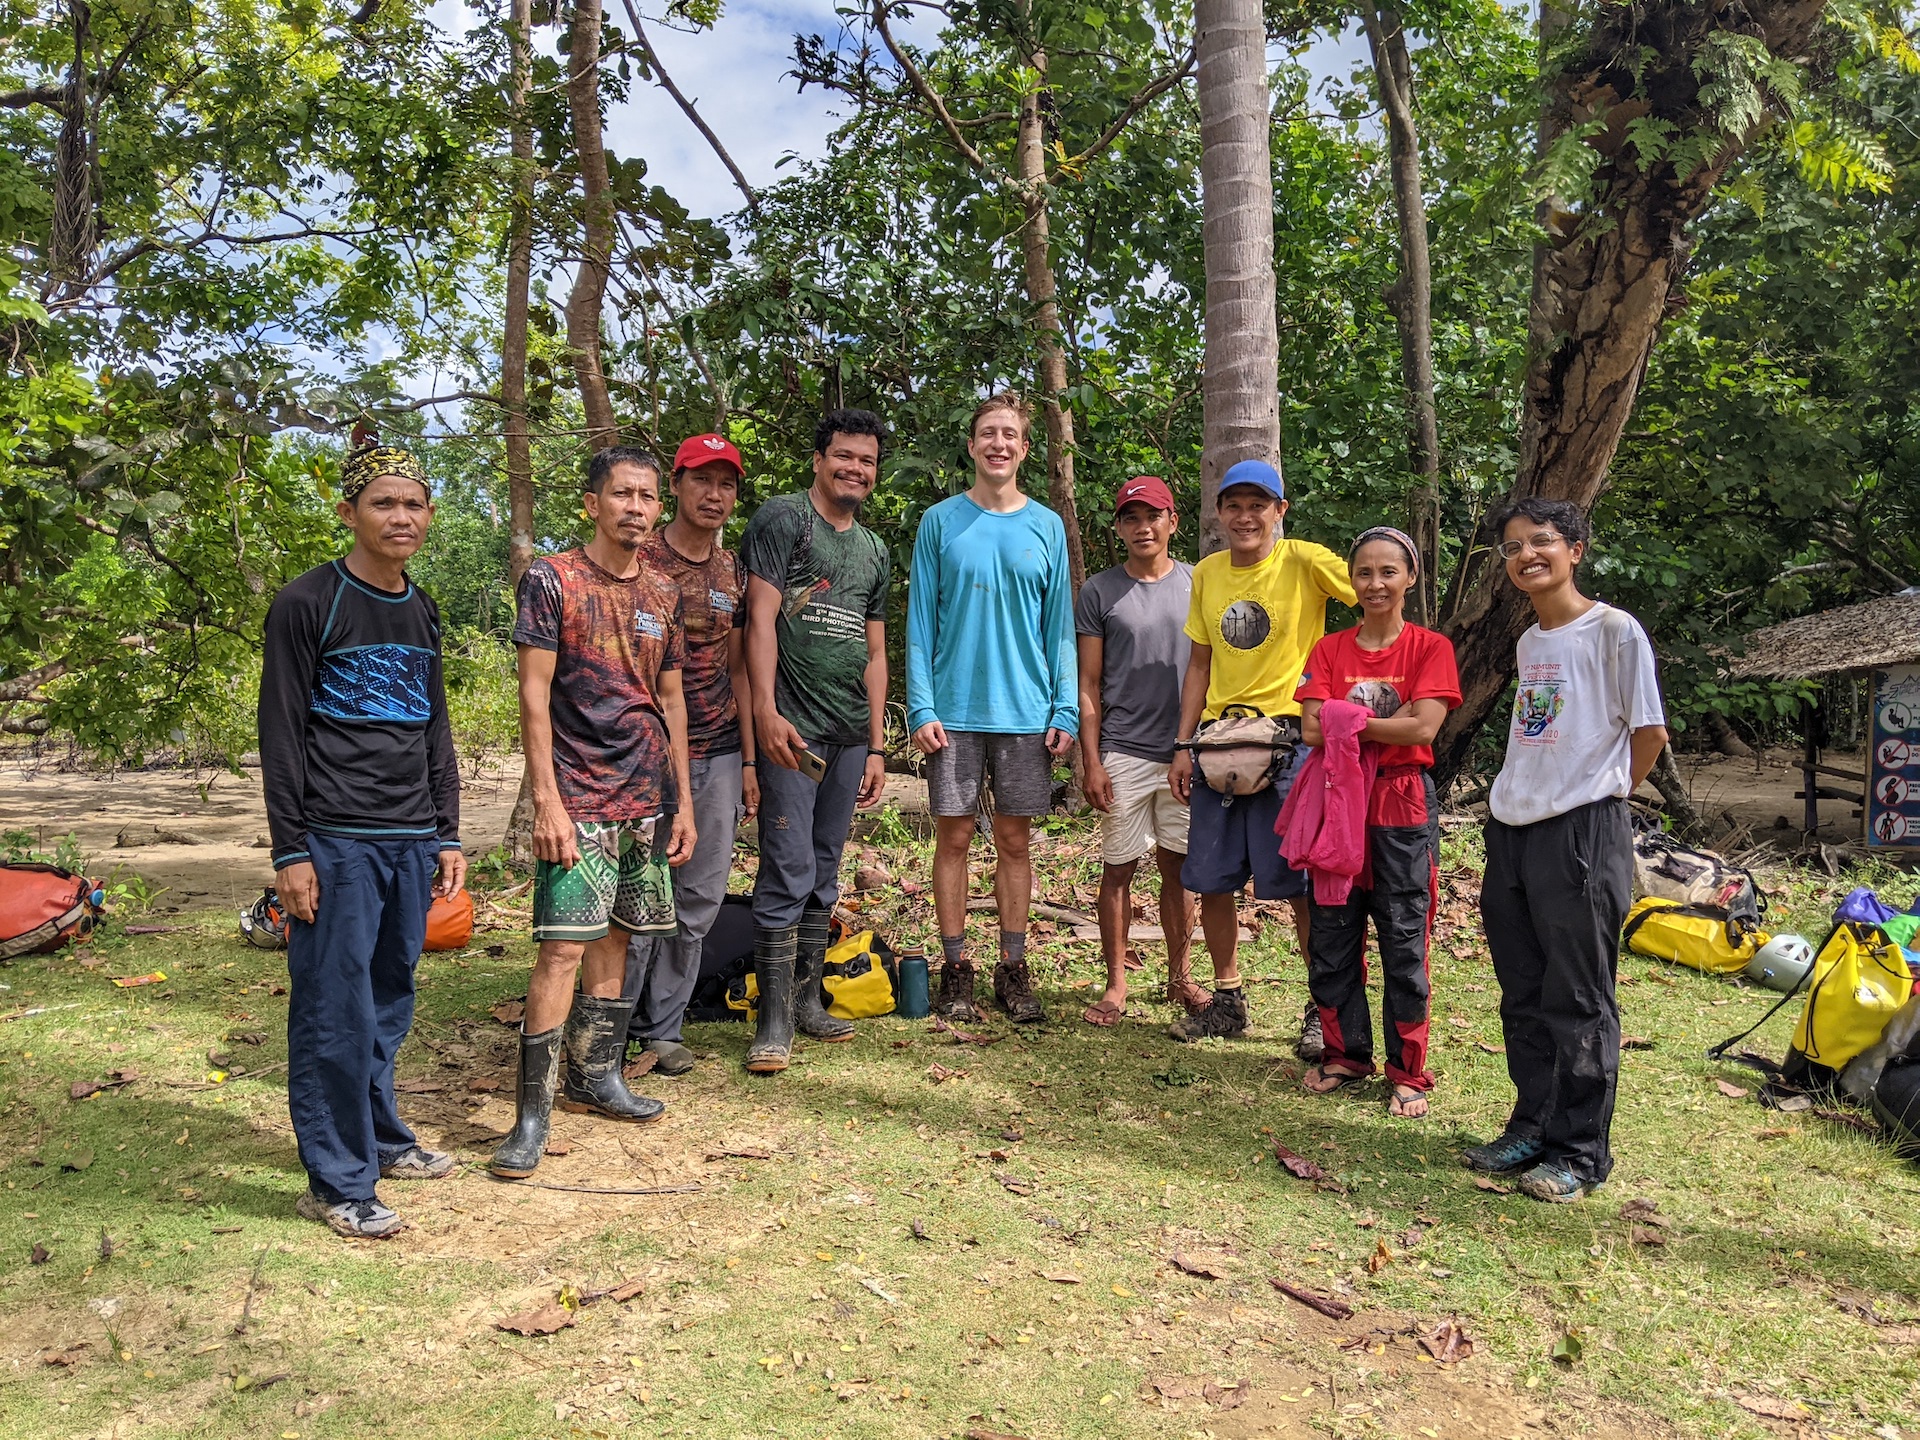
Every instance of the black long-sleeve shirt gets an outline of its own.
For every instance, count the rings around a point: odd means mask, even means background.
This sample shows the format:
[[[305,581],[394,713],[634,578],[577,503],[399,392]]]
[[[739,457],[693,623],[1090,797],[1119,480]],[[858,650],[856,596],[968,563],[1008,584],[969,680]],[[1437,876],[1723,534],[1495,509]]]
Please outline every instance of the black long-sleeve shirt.
[[[376,839],[434,839],[444,848],[459,848],[459,778],[444,691],[440,620],[435,603],[409,581],[403,593],[385,592],[356,579],[339,560],[315,568],[286,585],[271,603],[267,618],[257,726],[275,870],[308,857],[308,832]]]

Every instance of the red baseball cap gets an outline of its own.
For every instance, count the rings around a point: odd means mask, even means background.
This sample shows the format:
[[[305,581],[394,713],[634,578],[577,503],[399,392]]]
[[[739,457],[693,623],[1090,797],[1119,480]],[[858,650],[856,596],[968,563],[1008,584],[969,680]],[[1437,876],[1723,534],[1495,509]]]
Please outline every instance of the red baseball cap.
[[[1114,511],[1116,515],[1129,503],[1143,503],[1160,510],[1171,512],[1176,508],[1170,491],[1164,481],[1152,476],[1138,476],[1130,480],[1120,489],[1115,498]]]
[[[744,466],[737,448],[724,437],[712,432],[691,437],[683,441],[675,452],[671,468],[676,472],[684,468],[693,468],[718,461],[724,461],[732,465],[737,474],[744,475]]]

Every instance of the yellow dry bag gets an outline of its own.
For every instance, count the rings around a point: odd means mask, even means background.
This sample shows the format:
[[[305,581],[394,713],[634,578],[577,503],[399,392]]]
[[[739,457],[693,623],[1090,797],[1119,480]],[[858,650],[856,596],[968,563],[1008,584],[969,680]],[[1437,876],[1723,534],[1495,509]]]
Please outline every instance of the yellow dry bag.
[[[1910,998],[1915,984],[1901,948],[1875,927],[1849,922],[1838,925],[1815,959],[1808,994],[1793,1041],[1794,1048],[1816,1064],[1837,1070],[1878,1041],[1891,1018]]]
[[[854,1020],[889,1014],[895,1010],[895,999],[890,978],[880,959],[872,930],[850,934],[827,951],[822,982],[829,995],[828,1013],[838,1018]]]
[[[1766,931],[1730,924],[1726,909],[1648,896],[1633,904],[1622,930],[1622,944],[1635,953],[1684,965],[1710,973],[1727,974],[1743,970],[1759,948],[1771,938]],[[1737,943],[1730,937],[1737,931],[1740,937]]]

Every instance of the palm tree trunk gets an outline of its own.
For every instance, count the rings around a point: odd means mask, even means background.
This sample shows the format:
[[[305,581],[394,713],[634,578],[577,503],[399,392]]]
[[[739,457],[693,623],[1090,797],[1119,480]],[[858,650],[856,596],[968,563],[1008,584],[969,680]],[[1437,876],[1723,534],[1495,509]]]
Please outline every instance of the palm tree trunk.
[[[602,360],[601,326],[604,294],[609,274],[614,227],[599,88],[603,12],[601,0],[575,0],[569,64],[568,97],[573,134],[582,183],[582,244],[578,267],[566,308],[567,336],[583,404],[590,448],[597,449],[617,443],[619,437]]]
[[[1220,478],[1228,465],[1256,457],[1280,465],[1280,443],[1276,295],[1273,262],[1272,158],[1263,12],[1260,0],[1196,0],[1206,285],[1204,354],[1201,554],[1222,547],[1215,506]]]
[[[1071,583],[1076,594],[1086,575],[1084,547],[1077,512],[1074,471],[1074,416],[1066,400],[1067,366],[1050,243],[1044,125],[1041,107],[1046,88],[1047,60],[1043,52],[1027,57],[1039,81],[1020,103],[1016,146],[1018,173],[1026,219],[1022,234],[1025,281],[1037,339],[1037,366],[1047,443],[1048,497],[1066,529]]]
[[[1371,50],[1380,102],[1387,118],[1392,191],[1398,226],[1400,254],[1399,275],[1388,297],[1399,331],[1407,408],[1409,470],[1413,478],[1409,507],[1409,530],[1419,550],[1420,578],[1412,596],[1417,622],[1430,626],[1437,621],[1440,456],[1432,350],[1432,283],[1418,138],[1413,112],[1411,63],[1401,14],[1390,6],[1368,4],[1360,12]]]

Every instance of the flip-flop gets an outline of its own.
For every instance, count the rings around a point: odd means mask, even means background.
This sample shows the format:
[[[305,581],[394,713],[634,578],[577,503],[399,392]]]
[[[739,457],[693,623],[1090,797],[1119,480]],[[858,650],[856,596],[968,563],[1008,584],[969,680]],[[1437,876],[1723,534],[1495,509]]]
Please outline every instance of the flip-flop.
[[[1145,969],[1145,962],[1143,957],[1137,949],[1130,947],[1124,953],[1123,968],[1128,971],[1136,971]]]
[[[1115,1004],[1103,999],[1087,1008],[1082,1017],[1085,1022],[1100,1028],[1112,1027],[1124,1013],[1124,1006]]]
[[[1335,1068],[1322,1064],[1311,1067],[1302,1077],[1302,1085],[1309,1093],[1322,1096],[1332,1095],[1349,1086],[1361,1084],[1368,1080],[1368,1075]],[[1308,1083],[1307,1077],[1315,1074],[1327,1079],[1333,1079],[1335,1083],[1323,1089],[1317,1088]]]
[[[1417,1100],[1427,1106],[1427,1093],[1423,1091],[1413,1091],[1403,1094],[1403,1087],[1395,1086],[1390,1093],[1387,1105],[1388,1113],[1395,1118],[1414,1120],[1425,1119],[1430,1111],[1430,1106],[1420,1114],[1416,1115],[1406,1113],[1405,1107]]]

